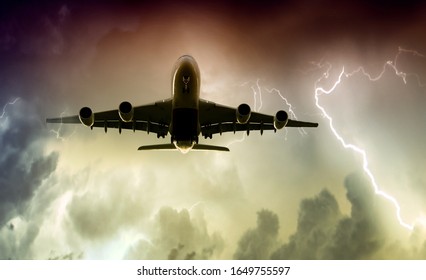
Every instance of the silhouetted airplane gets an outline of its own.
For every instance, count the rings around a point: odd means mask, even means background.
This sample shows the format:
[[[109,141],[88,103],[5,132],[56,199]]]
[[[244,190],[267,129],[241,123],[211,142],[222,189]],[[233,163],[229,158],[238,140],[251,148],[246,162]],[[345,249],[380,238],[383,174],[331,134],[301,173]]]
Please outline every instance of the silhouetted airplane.
[[[177,149],[184,153],[192,149],[203,150],[230,151],[227,147],[198,144],[200,134],[206,138],[212,138],[213,134],[228,132],[246,131],[248,135],[251,130],[258,130],[262,135],[264,130],[277,130],[286,127],[317,127],[318,123],[305,122],[289,119],[287,112],[280,110],[273,116],[252,112],[250,106],[244,103],[235,108],[225,106],[208,101],[200,99],[200,72],[196,61],[192,56],[184,55],[177,60],[173,73],[172,82],[172,98],[155,102],[156,103],[134,107],[127,101],[122,102],[117,110],[113,110],[95,113],[88,107],[83,107],[76,116],[53,118],[47,118],[46,123],[81,123],[91,128],[96,127],[103,127],[106,133],[108,128],[117,128],[121,134],[122,129],[140,130],[157,134],[157,138],[164,137],[170,132],[171,138],[171,144],[152,145],[139,147],[139,150],[162,150]]]

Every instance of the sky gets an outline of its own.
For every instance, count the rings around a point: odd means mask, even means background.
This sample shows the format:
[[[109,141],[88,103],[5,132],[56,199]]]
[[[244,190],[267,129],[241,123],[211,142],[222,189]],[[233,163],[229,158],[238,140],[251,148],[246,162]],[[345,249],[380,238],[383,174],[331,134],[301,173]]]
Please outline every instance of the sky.
[[[161,1],[40,1],[1,1],[0,9],[0,259],[426,259],[426,148],[425,114],[426,94],[426,6],[420,1],[324,1],[216,1],[212,3]],[[231,152],[137,152],[137,146],[171,141],[144,132],[91,130],[81,125],[45,124],[45,118],[77,114],[81,107],[89,105],[95,112],[116,108],[124,99],[136,106],[171,97],[171,68],[182,54],[190,54],[197,60],[201,73],[201,98],[234,107],[246,102],[253,110],[272,115],[279,109],[288,110],[293,118],[320,123],[319,127],[300,130],[291,128],[273,133],[228,134],[201,141],[207,144],[229,146]]]

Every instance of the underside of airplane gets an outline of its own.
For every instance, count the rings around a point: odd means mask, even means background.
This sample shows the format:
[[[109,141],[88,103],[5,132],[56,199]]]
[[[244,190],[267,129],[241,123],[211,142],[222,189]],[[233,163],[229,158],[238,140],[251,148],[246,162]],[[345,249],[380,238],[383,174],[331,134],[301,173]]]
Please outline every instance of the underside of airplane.
[[[251,111],[250,106],[244,103],[235,108],[200,99],[200,71],[194,58],[188,55],[184,55],[178,59],[175,65],[172,78],[172,97],[149,104],[135,107],[130,103],[125,101],[118,105],[118,109],[94,113],[89,107],[84,107],[80,110],[78,115],[65,117],[47,118],[46,123],[82,124],[91,128],[95,127],[104,128],[105,133],[109,128],[118,129],[120,134],[123,129],[144,131],[148,133],[155,133],[158,138],[164,138],[170,133],[171,141],[167,144],[142,146],[137,150],[177,150],[186,153],[190,150],[206,150],[229,151],[228,147],[223,147],[199,144],[199,136],[211,139],[214,134],[220,134],[230,132],[245,131],[248,135],[252,130],[259,131],[261,135],[266,130],[276,131],[286,127],[317,127],[318,123],[307,122],[290,119],[286,111],[280,110],[273,116]]]

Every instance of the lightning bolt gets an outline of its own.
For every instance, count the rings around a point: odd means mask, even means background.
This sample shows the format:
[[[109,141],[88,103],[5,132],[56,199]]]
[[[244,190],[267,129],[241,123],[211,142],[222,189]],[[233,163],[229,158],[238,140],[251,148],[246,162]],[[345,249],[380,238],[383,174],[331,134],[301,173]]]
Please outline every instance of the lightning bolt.
[[[6,121],[8,118],[7,111],[7,107],[15,104],[22,98],[18,97],[7,103],[3,106],[2,114],[0,116],[0,120],[3,119]],[[61,137],[60,133],[62,126],[62,122],[57,130],[51,129],[50,132],[55,134],[57,139],[63,141],[67,140],[62,136]],[[66,111],[65,111],[61,113],[61,117],[65,115]],[[70,136],[72,136],[75,132],[76,130],[74,129]],[[4,126],[4,123],[1,123],[0,125]]]
[[[236,139],[231,141],[226,145],[225,146],[229,148],[232,145],[236,143],[240,143],[244,141],[246,138],[246,134],[244,133],[240,139]]]
[[[55,134],[57,139],[62,141],[66,141],[67,139],[64,137],[60,135],[63,124],[64,123],[60,123],[60,124],[57,130],[52,129],[48,132]],[[74,126],[74,129],[72,133],[68,136],[68,138],[72,136],[76,132],[76,128]],[[60,115],[61,119],[65,114],[66,116],[66,110],[64,110]]]
[[[263,105],[261,88],[259,84],[260,79],[257,79],[256,81],[256,85],[252,85],[251,88],[253,95],[254,104],[253,107],[255,111],[259,111]],[[230,141],[230,142],[225,146],[229,148],[232,145],[236,143],[240,143],[244,141],[246,139],[246,135],[247,134],[243,133],[241,138]],[[259,102],[260,104],[258,109],[257,107],[257,96],[259,93]],[[250,82],[246,82],[240,85],[241,86],[247,86],[249,83]],[[256,89],[257,87],[257,91]]]
[[[14,100],[7,103],[3,106],[3,110],[1,116],[0,114],[0,119],[2,119],[7,120],[8,116],[7,117],[7,113],[6,111],[7,107],[13,105],[20,100],[20,97],[15,98]],[[3,123],[2,124],[3,126]]]
[[[259,112],[263,106],[263,103],[262,88],[260,85],[260,79],[257,79],[255,84],[250,87],[252,91],[253,95],[254,105],[254,111]],[[265,87],[264,89],[269,93],[271,94],[275,93],[276,94],[285,102],[286,106],[288,106],[288,111],[290,114],[290,118],[294,119],[298,119],[293,109],[293,108],[292,104],[288,101],[277,88],[273,88],[269,89]],[[243,134],[241,138],[239,139],[234,140],[227,144],[226,147],[228,147],[232,145],[232,144],[239,143],[243,142],[246,138],[246,134]],[[301,135],[307,135],[307,132],[303,129],[305,128],[298,128]],[[285,128],[285,140],[287,140],[287,136],[288,132],[287,128]],[[240,85],[241,86],[248,86],[246,85],[250,82],[246,82]],[[257,106],[258,101],[259,102],[259,106]]]
[[[407,81],[407,76],[415,76],[419,87],[425,87],[418,75],[413,73],[408,73],[398,70],[397,63],[399,58],[402,53],[408,53],[425,59],[425,56],[416,51],[404,49],[400,47],[394,59],[386,62],[383,66],[382,71],[377,76],[373,76],[366,71],[362,66],[352,72],[346,72],[343,66],[337,79],[329,89],[325,89],[319,85],[322,81],[329,78],[329,73],[333,66],[329,63],[318,63],[317,66],[321,69],[325,68],[325,71],[321,77],[317,79],[314,86],[315,98],[315,105],[322,112],[323,117],[327,119],[330,129],[333,134],[345,149],[348,149],[353,151],[361,156],[363,164],[363,170],[368,177],[374,189],[375,194],[381,196],[392,204],[396,211],[396,217],[400,225],[411,231],[414,229],[414,224],[410,224],[404,221],[401,214],[401,208],[396,198],[382,190],[378,184],[373,173],[370,169],[366,151],[355,145],[347,142],[341,135],[334,126],[332,117],[320,103],[320,96],[324,94],[331,94],[342,82],[344,78],[348,78],[356,74],[360,73],[368,78],[372,82],[377,81],[382,77],[388,68],[391,68],[397,76],[401,78],[406,85]],[[422,217],[415,220],[418,221],[423,221]]]
[[[201,205],[202,204],[207,204],[203,201],[199,201],[195,203],[190,207],[189,206],[188,212],[192,212],[194,209],[195,208]]]
[[[255,111],[259,112],[263,106],[262,94],[262,90],[259,83],[260,79],[257,79],[256,82],[256,88],[253,85],[251,88],[253,92],[254,98],[254,107]],[[255,106],[257,105],[257,94],[259,94],[259,107]],[[255,89],[257,88],[257,90]]]
[[[276,89],[277,88],[274,88],[270,89],[265,89],[270,93],[276,93],[285,103],[287,107],[288,105],[288,111],[290,115],[290,118],[293,119],[297,120],[298,119],[293,109],[293,107],[291,103],[281,94],[280,90]],[[302,127],[299,127],[298,129],[300,134],[303,135],[307,135],[307,134],[306,130]],[[288,131],[286,127],[285,129],[286,133],[286,140]]]

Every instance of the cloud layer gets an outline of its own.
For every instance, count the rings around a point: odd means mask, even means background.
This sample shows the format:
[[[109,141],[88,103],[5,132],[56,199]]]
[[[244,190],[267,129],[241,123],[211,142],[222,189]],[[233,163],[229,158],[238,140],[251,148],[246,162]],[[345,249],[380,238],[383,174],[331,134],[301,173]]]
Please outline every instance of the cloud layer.
[[[300,259],[304,260],[325,259],[337,260],[346,259],[352,260],[365,259],[392,259],[396,256],[400,259],[421,259],[425,256],[426,241],[420,232],[418,227],[406,240],[402,240],[391,232],[383,220],[386,216],[383,209],[387,208],[386,201],[375,196],[371,187],[364,177],[357,173],[347,176],[344,184],[348,200],[351,204],[351,212],[349,216],[343,215],[335,198],[328,190],[323,190],[313,198],[302,200],[300,205],[296,232],[290,236],[288,242],[279,242],[278,235],[279,222],[276,214],[265,209],[258,213],[258,224],[256,228],[246,231],[240,239],[234,258],[239,259]]]
[[[1,147],[0,164],[0,226],[4,235],[5,239],[0,239],[1,254],[1,258],[20,258],[24,256],[26,251],[38,233],[39,229],[38,220],[29,223],[20,241],[15,239],[16,226],[13,221],[13,217],[21,217],[30,221],[33,215],[32,200],[41,189],[45,181],[55,172],[59,156],[57,152],[52,152],[45,155],[43,142],[46,138],[42,131],[42,126],[33,107],[24,100],[18,100],[17,100],[4,109],[4,114],[0,120],[0,143]],[[18,111],[25,111],[27,114],[19,114]]]
[[[394,207],[373,193],[370,183],[359,171],[362,164],[358,156],[342,148],[315,106],[314,85],[322,77],[321,87],[330,88],[343,68],[350,73],[362,65],[374,77],[385,68],[383,79],[371,81],[363,73],[346,77],[333,94],[321,96],[321,103],[333,116],[335,125],[345,138],[368,151],[369,165],[382,189],[399,199],[403,219],[411,223],[425,211],[424,141],[426,65],[425,16],[425,5],[419,1],[346,1],[342,3],[328,0],[315,3],[304,1],[269,1],[262,3],[242,1],[188,2],[176,4],[169,1],[122,1],[118,3],[41,1],[38,6],[7,1],[0,5],[0,107],[20,97],[17,102],[0,109],[0,231],[0,259],[27,259],[139,259],[341,259],[426,258],[425,230],[418,223],[412,233],[398,225]],[[121,101],[129,99],[135,106],[170,97],[170,71],[175,60],[184,53],[192,54],[198,61],[202,74],[202,98],[232,106],[245,102],[263,113],[272,114],[281,109],[293,109],[300,119],[318,121],[321,126],[304,134],[296,129],[246,137],[231,134],[213,139],[210,144],[230,145],[231,153],[191,153],[186,156],[174,153],[138,153],[135,149],[142,144],[163,143],[151,134],[94,130],[78,126],[46,126],[45,117],[76,114],[82,106],[90,106],[96,111],[116,108]]]

